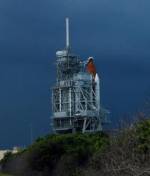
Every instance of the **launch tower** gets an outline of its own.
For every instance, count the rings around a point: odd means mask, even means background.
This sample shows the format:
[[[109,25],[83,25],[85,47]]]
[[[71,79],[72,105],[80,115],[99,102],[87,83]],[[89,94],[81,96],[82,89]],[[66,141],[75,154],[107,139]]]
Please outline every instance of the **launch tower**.
[[[56,59],[57,74],[57,78],[56,83],[52,89],[52,109],[53,113],[52,117],[53,131],[56,133],[63,133],[84,132],[82,133],[88,132],[92,132],[101,131],[102,129],[103,118],[104,114],[101,109],[100,102],[100,83],[99,78],[94,65],[94,59],[90,56],[87,61],[82,61],[80,57],[72,53],[71,50],[69,40],[69,20],[70,19],[66,18],[66,48],[61,51],[56,52],[57,61]]]

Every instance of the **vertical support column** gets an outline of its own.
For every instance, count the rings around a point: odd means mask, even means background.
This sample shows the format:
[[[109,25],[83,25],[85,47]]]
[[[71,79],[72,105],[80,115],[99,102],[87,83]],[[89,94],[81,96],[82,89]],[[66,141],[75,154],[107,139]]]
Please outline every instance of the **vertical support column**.
[[[83,124],[82,133],[85,133],[86,129],[87,118],[85,116]]]
[[[70,117],[71,119],[72,114],[72,98],[71,95],[72,97],[71,88],[69,88],[69,89],[69,109]],[[70,118],[70,126],[72,124],[71,120]]]
[[[74,88],[75,96],[75,112],[79,111],[78,110],[78,107],[79,102],[78,98],[79,100],[78,95],[77,87]]]
[[[90,95],[89,95],[89,92],[87,92],[88,95],[85,94],[85,89],[82,89],[82,94],[83,94],[83,97],[85,102],[85,110],[88,111],[88,105],[90,103]],[[89,95],[89,96],[88,95]]]
[[[59,90],[59,112],[63,111],[62,110],[62,105],[61,107],[62,103],[62,92],[60,87]]]
[[[72,106],[71,93],[71,88],[69,88],[69,108],[70,118],[72,114]]]

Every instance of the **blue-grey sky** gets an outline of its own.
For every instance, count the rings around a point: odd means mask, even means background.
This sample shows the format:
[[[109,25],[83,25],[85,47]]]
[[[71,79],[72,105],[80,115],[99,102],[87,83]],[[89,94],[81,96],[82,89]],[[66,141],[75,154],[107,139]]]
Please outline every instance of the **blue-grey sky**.
[[[10,147],[16,145],[22,146],[30,143],[30,124],[32,124],[34,138],[49,133],[50,129],[49,122],[50,124],[51,109],[50,98],[51,94],[50,89],[54,82],[55,68],[55,51],[65,48],[65,26],[64,21],[66,16],[70,17],[71,23],[71,44],[73,51],[85,59],[89,56],[94,56],[98,71],[101,77],[101,93],[103,105],[111,111],[112,121],[114,125],[125,113],[133,113],[143,106],[145,100],[150,92],[150,81],[149,77],[150,73],[150,19],[149,21],[150,13],[149,9],[150,5],[150,0],[56,0],[0,0],[0,147]]]

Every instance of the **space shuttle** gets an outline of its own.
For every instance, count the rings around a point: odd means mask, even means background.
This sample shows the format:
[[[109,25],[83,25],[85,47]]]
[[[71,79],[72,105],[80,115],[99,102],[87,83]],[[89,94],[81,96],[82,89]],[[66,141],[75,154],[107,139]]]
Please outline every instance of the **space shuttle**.
[[[93,81],[93,83],[94,89],[93,89],[95,93],[96,105],[98,113],[100,114],[100,81],[99,76],[96,70],[95,64],[94,63],[94,59],[93,57],[89,57],[87,60],[86,67],[87,72],[90,74],[91,74]]]

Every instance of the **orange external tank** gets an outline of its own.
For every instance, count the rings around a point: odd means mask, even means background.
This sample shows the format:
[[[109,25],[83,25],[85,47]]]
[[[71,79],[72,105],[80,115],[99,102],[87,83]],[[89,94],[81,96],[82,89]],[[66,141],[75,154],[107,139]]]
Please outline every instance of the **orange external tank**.
[[[94,60],[93,57],[89,57],[87,63],[86,67],[87,71],[88,72],[92,75],[95,80],[96,72],[96,68],[94,64]]]

